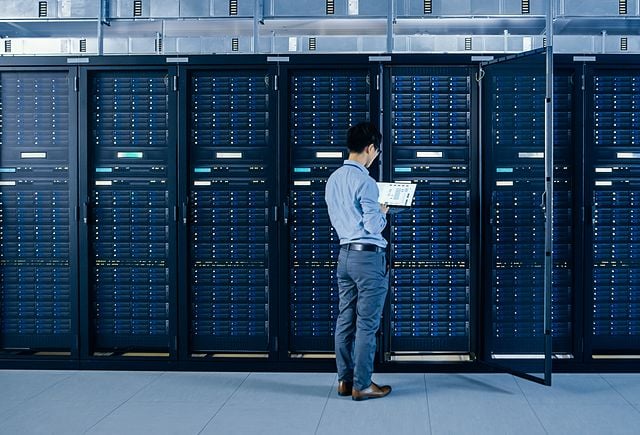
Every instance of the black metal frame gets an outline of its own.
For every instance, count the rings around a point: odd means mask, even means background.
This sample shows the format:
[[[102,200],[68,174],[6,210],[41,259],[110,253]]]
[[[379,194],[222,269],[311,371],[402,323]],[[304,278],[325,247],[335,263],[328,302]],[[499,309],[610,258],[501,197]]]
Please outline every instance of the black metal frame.
[[[66,65],[58,60],[50,62],[33,62],[33,58],[27,61],[23,60],[20,62],[0,62],[0,75],[7,72],[67,72],[68,87],[69,117],[68,130],[69,134],[68,155],[69,166],[68,170],[69,214],[69,255],[70,291],[69,296],[71,323],[70,333],[75,336],[68,348],[69,356],[33,355],[26,355],[21,352],[6,351],[0,347],[0,366],[5,359],[11,366],[15,363],[20,365],[20,361],[35,361],[39,364],[50,360],[64,367],[72,365],[80,358],[78,337],[79,329],[77,308],[78,304],[78,292],[79,288],[78,277],[79,258],[78,253],[78,227],[77,218],[78,196],[77,172],[78,168],[77,162],[78,158],[77,127],[78,101],[75,86],[78,72],[76,67]]]
[[[288,228],[285,224],[289,171],[289,152],[286,144],[287,114],[288,71],[297,69],[370,68],[374,77],[383,69],[383,77],[389,77],[388,66],[415,66],[454,65],[474,68],[477,61],[471,55],[432,55],[392,54],[388,60],[370,61],[367,55],[294,55],[275,61],[264,55],[206,56],[173,57],[161,56],[122,56],[75,58],[55,57],[0,57],[0,69],[7,70],[39,69],[44,71],[58,69],[69,70],[72,77],[83,75],[83,84],[74,98],[76,115],[87,112],[86,77],[88,71],[123,69],[171,69],[179,78],[179,101],[175,100],[175,111],[178,120],[177,151],[177,195],[174,202],[178,207],[186,189],[183,165],[186,160],[186,110],[185,93],[187,72],[193,69],[265,68],[277,74],[280,89],[276,92],[277,152],[276,158],[278,187],[276,203],[278,210],[277,222],[271,222],[277,229],[277,257],[288,258]],[[179,272],[172,293],[173,302],[179,302],[172,315],[172,336],[178,340],[178,352],[174,348],[170,358],[118,357],[91,357],[91,341],[89,335],[86,254],[79,257],[84,266],[76,267],[74,276],[84,282],[76,286],[78,308],[74,319],[78,341],[70,357],[16,355],[0,356],[0,368],[180,370],[220,370],[334,371],[333,360],[298,360],[290,358],[288,350],[288,279],[281,279],[289,275],[285,262],[280,262],[277,283],[271,282],[270,332],[271,338],[269,358],[219,358],[204,361],[189,357],[186,295],[184,291],[186,260],[182,255],[174,256],[173,268]],[[575,85],[574,113],[575,177],[574,222],[575,264],[573,301],[573,360],[554,360],[553,369],[557,372],[637,371],[637,361],[592,360],[588,285],[590,281],[588,257],[591,210],[586,206],[589,202],[587,184],[593,181],[589,171],[589,133],[592,123],[585,118],[589,112],[588,96],[590,89],[587,82],[594,70],[612,68],[623,69],[640,64],[640,55],[597,55],[594,62],[584,62],[569,55],[556,55],[556,69],[573,70],[575,79],[584,81]],[[382,354],[389,346],[384,343],[375,369],[382,372],[487,372],[495,369],[484,366],[476,360],[468,363],[427,363],[385,362]],[[87,154],[86,135],[86,116],[70,116],[71,130],[78,129],[75,137],[78,161],[76,173],[77,179],[69,184],[86,195]],[[481,355],[486,346],[482,334],[486,302],[481,284],[482,269],[477,261],[472,267],[476,274],[478,292],[474,311],[476,328],[471,327],[471,346]],[[480,202],[481,152],[477,137],[473,140],[472,179],[477,185],[472,200],[476,210],[474,214],[480,219]],[[86,227],[77,221],[74,225],[78,228],[80,252],[87,253]],[[471,243],[478,260],[485,235],[478,230]],[[478,132],[478,97],[472,99],[472,132]],[[178,225],[177,252],[184,252],[186,240],[183,225]],[[385,102],[388,94],[372,90],[372,103],[378,103],[380,95]],[[390,175],[390,159],[384,158],[381,173]],[[84,216],[78,202],[79,195],[74,206],[76,216],[81,220]],[[383,131],[389,131],[389,117],[385,116]],[[373,118],[384,107],[372,107]],[[388,328],[383,334],[385,342],[389,336]]]
[[[104,65],[97,63],[80,69],[79,87],[81,112],[86,116],[80,117],[78,133],[80,154],[79,173],[82,177],[79,186],[79,196],[81,205],[80,222],[80,322],[81,358],[88,361],[95,360],[104,360],[104,357],[94,355],[96,350],[93,343],[93,332],[91,312],[91,297],[89,293],[90,282],[89,239],[90,200],[88,183],[91,178],[89,171],[91,167],[90,159],[91,149],[88,144],[89,78],[91,73],[125,71],[141,71],[166,72],[169,79],[168,88],[168,110],[175,113],[177,106],[177,92],[172,87],[172,82],[177,73],[175,66],[160,66],[152,62],[141,62],[122,66],[114,67],[108,62]],[[170,357],[152,357],[151,361],[164,360],[177,361],[177,327],[178,323],[177,308],[177,167],[177,128],[169,126],[169,148],[168,175],[169,209],[174,215],[169,217],[169,252],[167,264],[169,271],[169,327],[168,334],[169,342],[167,348]],[[108,360],[139,361],[148,361],[147,357],[111,355]]]
[[[593,244],[591,236],[593,232],[593,189],[595,178],[593,170],[595,161],[594,154],[595,145],[593,141],[594,124],[592,115],[594,106],[593,96],[594,92],[593,79],[595,74],[600,71],[607,72],[614,71],[624,75],[633,72],[637,73],[640,55],[621,56],[611,55],[599,55],[594,57],[593,61],[587,61],[583,63],[583,107],[584,111],[583,124],[583,153],[584,182],[583,186],[584,226],[583,238],[584,242],[584,268],[582,277],[585,302],[593,297],[592,279],[593,263]],[[637,370],[639,359],[640,347],[615,350],[605,349],[597,355],[613,354],[618,355],[632,354],[634,358],[627,360],[600,360],[592,358],[595,350],[593,332],[593,311],[590,304],[585,303],[583,312],[584,318],[584,327],[582,337],[584,341],[582,363],[589,367],[619,367],[623,370]],[[636,337],[636,343],[640,340]],[[635,365],[635,369],[631,368]]]
[[[292,150],[289,145],[289,98],[289,79],[291,71],[332,71],[348,69],[368,71],[372,78],[377,76],[377,65],[369,62],[368,56],[362,55],[350,56],[342,61],[337,69],[333,57],[328,55],[308,56],[297,55],[284,58],[271,58],[270,60],[278,64],[278,90],[282,91],[278,95],[279,130],[278,134],[279,152],[280,202],[283,213],[280,223],[280,258],[290,259],[289,226],[290,196],[291,178],[290,163],[292,159]],[[289,264],[288,260],[281,262],[279,271],[281,299],[278,306],[279,310],[279,320],[278,324],[282,326],[279,331],[278,348],[279,361],[291,360],[293,354],[327,354],[326,349],[315,352],[311,350],[294,351],[291,347],[289,311],[290,313],[289,299],[290,295]],[[375,114],[379,112],[378,103],[378,90],[376,90],[376,81],[370,80],[370,106],[371,120],[374,121]],[[332,358],[321,357],[318,360],[325,364],[329,363],[331,368],[335,367]],[[375,179],[375,167],[370,170]]]
[[[478,223],[480,222],[480,214],[479,182],[479,161],[478,108],[477,104],[478,88],[475,84],[475,71],[471,56],[416,56],[406,55],[401,57],[394,56],[393,61],[385,64],[383,99],[385,103],[383,108],[384,120],[384,143],[389,145],[388,158],[384,159],[383,179],[392,179],[392,166],[390,154],[393,143],[391,136],[391,78],[394,68],[417,67],[428,67],[459,68],[467,70],[471,82],[470,91],[470,127],[471,133],[469,150],[470,214],[470,286],[469,315],[470,329],[467,355],[471,361],[475,360],[478,350],[478,329],[479,307],[478,303],[480,287],[478,278],[480,274],[479,260],[480,256],[479,248],[480,230]],[[389,322],[384,322],[385,338],[385,361],[394,353],[391,347],[391,330]],[[385,317],[390,318],[390,303],[385,305]],[[451,363],[457,365],[462,363]]]
[[[483,130],[483,159],[482,164],[484,177],[481,181],[483,192],[482,219],[485,229],[482,234],[483,244],[482,268],[484,272],[482,291],[484,297],[483,308],[483,343],[480,363],[506,371],[512,374],[538,383],[550,385],[551,375],[551,337],[545,333],[540,340],[544,356],[542,370],[544,374],[543,378],[532,376],[528,372],[540,373],[541,367],[534,361],[530,359],[521,360],[508,358],[497,360],[492,357],[492,344],[494,340],[493,331],[492,317],[488,308],[493,306],[492,276],[493,268],[493,252],[492,223],[493,219],[492,200],[492,194],[494,190],[495,173],[492,169],[493,156],[494,152],[491,143],[491,130]],[[544,48],[530,52],[497,58],[482,65],[479,73],[480,77],[484,77],[484,72],[488,70],[494,65],[507,66],[515,71],[521,70],[526,71],[528,67],[526,63],[529,57],[544,55]],[[483,110],[481,122],[485,126],[491,126],[492,112]],[[543,301],[544,313],[551,309],[550,302],[548,306]],[[482,101],[482,107],[489,107],[489,102]],[[490,79],[490,75],[482,80]],[[497,71],[496,76],[501,75]],[[544,178],[539,181],[544,182]]]
[[[189,122],[188,104],[191,74],[199,71],[232,72],[262,72],[270,78],[269,91],[270,98],[269,103],[269,142],[274,151],[279,150],[273,132],[277,131],[276,124],[277,118],[274,85],[276,70],[274,66],[267,65],[263,55],[258,58],[243,59],[247,61],[230,65],[213,57],[198,60],[202,61],[202,65],[192,63],[179,67],[178,74],[179,104],[178,102],[179,134],[178,173],[180,214],[178,237],[179,252],[185,254],[179,256],[179,333],[179,351],[180,359],[189,360],[203,360],[203,357],[193,357],[190,342],[190,295],[189,252],[188,248],[189,238],[188,209],[190,172],[189,167]],[[264,349],[247,349],[246,359],[251,360],[252,354],[269,353],[269,358],[273,360],[276,341],[275,333],[278,329],[277,293],[279,277],[274,266],[275,261],[269,265],[269,275],[268,342]],[[272,170],[266,188],[271,194],[269,202],[269,258],[278,258],[278,244],[276,206],[277,202],[277,161],[275,152],[263,157]],[[219,349],[221,353],[244,353],[241,351],[231,351],[227,349]],[[233,358],[224,357],[215,360],[233,360]]]

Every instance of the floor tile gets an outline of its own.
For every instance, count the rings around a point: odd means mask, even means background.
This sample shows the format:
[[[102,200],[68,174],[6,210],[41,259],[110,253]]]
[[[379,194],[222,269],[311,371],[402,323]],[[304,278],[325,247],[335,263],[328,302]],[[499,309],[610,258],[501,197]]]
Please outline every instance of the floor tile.
[[[640,373],[624,374],[603,374],[602,377],[620,394],[628,401],[633,404],[636,408],[640,409]]]
[[[316,433],[329,435],[338,433],[355,434],[363,433],[372,434],[385,434],[420,435],[429,433],[429,419],[423,374],[380,374],[374,376],[374,380],[380,385],[388,384],[392,386],[392,392],[386,398],[357,402],[348,397],[340,397],[333,389]]]
[[[554,374],[551,387],[538,384],[525,380],[517,378],[517,381],[530,403],[543,403],[547,404],[560,403],[570,403],[577,405],[620,404],[626,403],[624,399],[598,374]]]
[[[62,371],[34,371],[12,370],[2,370],[0,373],[0,417],[5,413],[25,400],[38,394],[55,384],[75,374],[73,371],[68,372]]]
[[[430,417],[432,433],[436,435],[443,434],[529,434],[545,434],[544,429],[529,405],[512,376],[497,374],[458,375],[454,374],[426,375]]]
[[[640,413],[630,405],[626,403],[612,404],[577,404],[573,401],[556,401],[552,403],[535,403],[531,405],[549,434],[565,435],[569,434],[592,435],[612,434],[621,435],[638,435],[640,425]]]
[[[218,373],[196,372],[168,372],[157,378],[133,396],[130,400],[137,402],[177,402],[208,403],[222,405],[245,379],[249,375],[245,373]]]
[[[255,373],[250,375],[204,430],[202,434],[275,434],[279,435],[290,434],[314,434],[330,392],[334,390],[336,382],[336,375],[327,373],[319,374]]]
[[[171,434],[182,435],[198,434],[216,412],[218,407],[209,403],[157,402],[136,402],[128,401],[89,430],[87,434],[95,435],[102,434],[110,435],[114,434],[123,435],[142,435],[146,434],[155,435],[167,435]]]
[[[53,387],[43,392],[37,396],[55,402],[63,401],[68,402],[102,401],[118,405],[127,400],[152,381],[162,374],[161,372],[122,372],[112,371],[108,372],[94,371],[83,371],[62,381]]]
[[[12,411],[9,416],[5,417],[0,425],[0,434],[14,434],[27,435],[46,434],[50,435],[59,434],[71,435],[82,434],[94,424],[111,412],[115,406],[106,402],[90,401],[65,402],[48,400],[40,397],[25,401]]]

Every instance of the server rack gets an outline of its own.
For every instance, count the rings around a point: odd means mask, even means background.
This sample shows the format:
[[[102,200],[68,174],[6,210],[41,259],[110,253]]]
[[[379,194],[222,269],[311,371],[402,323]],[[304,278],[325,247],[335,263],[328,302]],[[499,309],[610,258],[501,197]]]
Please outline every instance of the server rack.
[[[76,116],[77,103],[73,85],[77,72],[75,68],[22,68],[0,69],[0,346],[4,357],[19,357],[25,354],[52,357],[77,358],[77,275],[78,259],[75,211],[77,204],[77,162]]]
[[[616,355],[637,355],[640,348],[640,225],[640,133],[640,75],[637,68],[631,68],[627,65],[588,67],[586,87],[589,98],[586,104],[586,143],[588,159],[586,163],[587,178],[586,203],[588,228],[586,233],[587,261],[585,283],[589,283],[591,304],[584,304],[590,308],[585,336],[589,341],[587,353],[595,358]]]
[[[188,321],[188,334],[184,335],[190,355],[248,352],[266,354],[271,348],[275,314],[272,299],[276,298],[277,283],[274,271],[277,255],[277,229],[275,219],[277,169],[275,124],[274,69],[263,67],[254,68],[192,68],[181,71],[181,89],[186,89],[185,143],[180,152],[186,184],[181,188],[182,198],[181,247],[188,253],[181,287],[188,290],[180,301],[189,307],[183,314]]]
[[[472,240],[478,229],[472,222],[478,222],[474,216],[477,211],[472,205],[472,178],[475,173],[472,167],[473,144],[472,131],[472,95],[476,93],[469,68],[451,66],[431,67],[390,67],[384,100],[388,102],[385,112],[389,121],[387,126],[390,157],[390,179],[395,182],[413,182],[418,184],[412,209],[391,216],[391,276],[389,322],[389,358],[409,358],[417,354],[432,353],[467,354],[471,353],[471,303],[476,287],[475,271],[472,267]]]
[[[81,275],[83,326],[83,349],[87,356],[176,356],[176,222],[177,218],[176,187],[176,109],[175,68],[156,68],[150,67],[109,69],[97,67],[81,69],[81,103],[86,109],[86,117],[80,119],[81,148],[86,159],[81,161],[81,172],[87,180],[81,187],[83,229],[81,233],[82,255]]]
[[[485,167],[485,221],[489,223],[485,239],[485,289],[491,309],[485,324],[489,359],[501,357],[526,358],[543,352],[544,223],[545,219],[543,198],[544,186],[544,117],[545,75],[521,66],[504,69],[485,75],[484,119]],[[552,315],[553,353],[574,353],[572,337],[573,317],[573,242],[574,236],[573,161],[574,147],[572,134],[573,80],[571,73],[556,71],[554,83],[554,213]]]
[[[346,134],[348,127],[362,121],[378,121],[372,117],[376,103],[374,88],[378,74],[370,68],[344,66],[338,67],[316,65],[312,68],[286,67],[286,86],[283,91],[287,98],[284,120],[291,168],[284,179],[289,181],[285,214],[288,221],[289,261],[287,272],[289,276],[289,322],[288,351],[292,354],[332,352],[334,347],[333,335],[338,311],[338,289],[335,271],[339,250],[339,240],[329,221],[324,195],[326,181],[331,173],[340,166],[347,157]]]

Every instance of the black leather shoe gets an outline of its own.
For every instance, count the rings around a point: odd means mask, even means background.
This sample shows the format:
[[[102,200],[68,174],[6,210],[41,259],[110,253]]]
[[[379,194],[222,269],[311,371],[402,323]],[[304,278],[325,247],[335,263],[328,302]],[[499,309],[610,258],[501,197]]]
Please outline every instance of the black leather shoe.
[[[343,396],[348,396],[352,395],[353,382],[343,381],[339,381],[337,391],[338,391],[338,395]]]
[[[370,399],[386,397],[391,391],[391,386],[379,386],[372,382],[370,386],[363,390],[352,389],[352,400],[359,401]]]

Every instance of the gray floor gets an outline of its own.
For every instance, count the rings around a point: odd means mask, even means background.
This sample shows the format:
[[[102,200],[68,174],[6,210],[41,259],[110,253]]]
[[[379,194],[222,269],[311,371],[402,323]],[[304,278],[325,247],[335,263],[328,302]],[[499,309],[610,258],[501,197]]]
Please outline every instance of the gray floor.
[[[640,433],[640,374],[555,374],[553,388],[545,387],[503,374],[377,374],[374,380],[393,385],[393,391],[388,398],[363,402],[354,402],[335,393],[335,374],[138,372],[52,371],[0,371],[0,434],[225,434],[375,434],[396,435],[419,434],[636,434]]]

